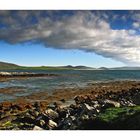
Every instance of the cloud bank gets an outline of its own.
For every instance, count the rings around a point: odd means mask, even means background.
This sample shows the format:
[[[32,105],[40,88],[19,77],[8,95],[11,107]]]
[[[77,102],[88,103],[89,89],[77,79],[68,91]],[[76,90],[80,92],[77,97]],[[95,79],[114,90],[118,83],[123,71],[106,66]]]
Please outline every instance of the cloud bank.
[[[138,34],[136,29],[138,29],[140,24],[138,24],[140,17],[139,11],[136,13],[130,12],[129,18],[133,18],[132,28],[124,29],[113,29],[110,22],[118,18],[116,14],[111,14],[111,11],[74,11],[71,13],[61,14],[65,12],[60,13],[60,11],[48,11],[44,14],[45,11],[16,11],[15,13],[10,11],[0,11],[0,39],[12,44],[21,43],[25,42],[30,41],[37,43],[41,43],[47,47],[52,47],[58,49],[75,49],[82,50],[86,52],[93,52],[103,56],[109,58],[129,64],[140,65],[140,35]],[[126,16],[122,15],[122,20],[127,21]]]

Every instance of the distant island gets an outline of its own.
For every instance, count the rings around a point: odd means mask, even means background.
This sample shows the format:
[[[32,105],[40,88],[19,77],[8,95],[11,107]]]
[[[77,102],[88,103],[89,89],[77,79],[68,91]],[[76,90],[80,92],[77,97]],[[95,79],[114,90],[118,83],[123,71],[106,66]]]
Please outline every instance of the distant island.
[[[84,66],[80,65],[76,66],[69,65],[65,66],[22,66],[11,63],[4,62],[0,62],[0,70],[27,70],[25,69],[30,70],[60,70],[64,69],[69,70],[140,70],[140,67],[126,67],[128,66],[122,67],[116,67],[112,68],[102,67],[97,68]]]

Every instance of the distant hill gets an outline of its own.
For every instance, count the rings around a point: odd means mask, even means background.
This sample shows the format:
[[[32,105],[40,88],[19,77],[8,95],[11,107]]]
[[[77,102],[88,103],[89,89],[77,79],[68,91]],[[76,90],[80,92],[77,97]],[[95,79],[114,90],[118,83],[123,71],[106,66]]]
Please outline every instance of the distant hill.
[[[108,70],[110,69],[105,67],[101,67],[96,70]]]
[[[72,70],[70,69],[75,70],[140,70],[140,67],[120,67],[108,68],[104,67],[96,68],[84,66],[81,65],[77,66],[68,65],[66,66],[33,66],[35,67],[31,66],[33,67],[27,66],[20,66],[15,64],[4,62],[0,62],[0,70],[58,70],[65,69]]]
[[[58,68],[65,69],[70,69],[83,70],[87,70],[91,69],[92,70],[97,69],[95,68],[84,66],[76,66],[68,65],[66,66],[59,66],[54,68]]]
[[[95,68],[84,66],[79,65],[81,66],[73,66],[69,65],[67,66],[63,66],[60,68],[68,68],[73,69],[77,69],[81,70],[79,69],[86,70],[91,69],[95,69]]]
[[[96,69],[92,67],[82,66],[75,66],[76,69]]]
[[[21,70],[19,69],[23,70],[21,69],[26,70],[26,69],[29,70],[27,69],[33,70],[31,69],[36,70],[43,70],[48,69],[52,70],[53,68],[53,70],[66,69],[72,69],[77,70],[75,69],[79,70],[82,69],[80,70],[92,69],[96,69],[94,68],[83,66],[73,66],[69,65],[65,66],[37,66],[33,67],[27,66],[29,67],[25,66],[20,66],[15,64],[4,62],[0,62],[0,70],[10,70],[17,69]]]
[[[20,68],[19,67],[19,66],[15,64],[4,62],[0,62],[0,70],[14,69]]]

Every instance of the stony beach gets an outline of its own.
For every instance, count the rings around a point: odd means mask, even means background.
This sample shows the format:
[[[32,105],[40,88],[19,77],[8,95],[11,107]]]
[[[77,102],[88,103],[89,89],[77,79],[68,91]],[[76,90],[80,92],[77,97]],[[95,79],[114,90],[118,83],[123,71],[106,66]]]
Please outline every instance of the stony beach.
[[[56,90],[51,96],[46,92],[35,93],[24,97],[20,97],[16,100],[12,101],[0,102],[0,130],[139,130],[140,128],[140,81],[115,81],[113,82],[101,83],[91,84],[85,88],[69,88]],[[0,93],[7,94],[9,95],[24,89],[16,88],[1,88]]]

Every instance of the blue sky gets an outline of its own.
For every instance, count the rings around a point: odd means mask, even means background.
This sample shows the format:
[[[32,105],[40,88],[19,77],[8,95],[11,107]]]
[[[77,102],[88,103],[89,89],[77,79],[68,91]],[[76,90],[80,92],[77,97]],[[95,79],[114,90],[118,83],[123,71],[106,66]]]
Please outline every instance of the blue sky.
[[[139,45],[140,41],[140,12],[138,11],[0,11],[0,61],[9,62],[21,65],[34,66],[40,66],[44,65],[48,66],[77,65],[84,65],[94,67],[118,67],[127,65],[130,66],[140,66],[140,55],[139,57],[140,47]]]
[[[52,66],[73,65],[75,66],[78,65],[83,65],[96,67],[100,67],[104,66],[111,67],[122,66],[124,65],[120,62],[115,61],[109,58],[105,58],[101,56],[94,53],[88,53],[78,50],[67,50],[50,48],[46,48],[39,44],[32,44],[28,43],[15,45],[11,45],[3,42],[0,42],[0,53],[1,61],[14,63],[25,66],[45,66],[43,65]]]

